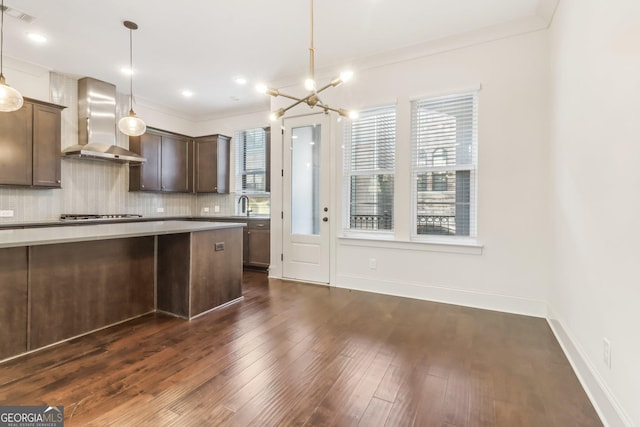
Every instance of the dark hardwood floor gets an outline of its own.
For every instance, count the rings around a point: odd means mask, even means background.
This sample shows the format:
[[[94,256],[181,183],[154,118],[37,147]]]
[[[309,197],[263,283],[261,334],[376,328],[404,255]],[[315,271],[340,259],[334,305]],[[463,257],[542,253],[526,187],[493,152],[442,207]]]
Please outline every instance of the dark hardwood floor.
[[[105,425],[124,426],[304,426],[530,426],[541,427],[594,426],[602,425],[545,320],[541,319],[416,300],[267,279],[264,273],[244,272],[244,301],[190,322],[162,315],[150,315],[0,364],[0,405],[65,405],[65,426]]]

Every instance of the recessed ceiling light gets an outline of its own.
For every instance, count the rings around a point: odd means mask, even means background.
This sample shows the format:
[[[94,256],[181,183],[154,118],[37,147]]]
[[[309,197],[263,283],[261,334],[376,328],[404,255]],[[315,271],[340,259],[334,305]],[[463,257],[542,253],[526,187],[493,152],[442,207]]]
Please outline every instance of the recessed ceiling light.
[[[39,44],[43,44],[47,42],[47,38],[43,35],[38,33],[31,32],[27,32],[27,36],[31,41]]]
[[[235,83],[239,85],[245,85],[247,83],[247,79],[239,76],[239,77],[234,78]]]
[[[188,90],[183,90],[182,93],[183,96],[188,98],[193,96],[193,92]]]
[[[131,75],[135,73],[128,67],[123,67],[120,70],[123,74],[127,75]]]

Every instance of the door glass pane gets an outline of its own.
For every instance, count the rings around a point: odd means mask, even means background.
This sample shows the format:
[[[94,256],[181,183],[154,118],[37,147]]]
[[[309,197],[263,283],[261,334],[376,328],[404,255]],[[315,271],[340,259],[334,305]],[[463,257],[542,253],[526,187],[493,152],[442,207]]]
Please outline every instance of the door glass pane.
[[[291,234],[306,235],[318,235],[320,228],[320,209],[319,205],[320,195],[320,160],[321,126],[317,125],[292,128],[291,153]]]

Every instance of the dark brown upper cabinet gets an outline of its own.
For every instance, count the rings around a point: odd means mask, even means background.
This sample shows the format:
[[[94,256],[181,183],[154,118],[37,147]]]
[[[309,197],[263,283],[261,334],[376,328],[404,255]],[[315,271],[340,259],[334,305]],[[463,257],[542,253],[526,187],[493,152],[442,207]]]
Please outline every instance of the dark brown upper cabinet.
[[[23,107],[18,111],[0,114],[0,185],[27,186],[38,188],[61,188],[61,113],[64,107],[36,100],[25,98]]]
[[[230,149],[230,137],[222,135],[209,135],[211,136],[200,137],[195,139],[195,157],[194,180],[195,193],[229,193]]]
[[[138,137],[129,137],[129,144],[130,150],[140,154],[147,159],[145,163],[139,166],[133,166],[129,168],[130,173],[129,188],[132,191],[193,192],[192,170],[193,158],[193,141],[185,136],[148,128],[146,133]]]

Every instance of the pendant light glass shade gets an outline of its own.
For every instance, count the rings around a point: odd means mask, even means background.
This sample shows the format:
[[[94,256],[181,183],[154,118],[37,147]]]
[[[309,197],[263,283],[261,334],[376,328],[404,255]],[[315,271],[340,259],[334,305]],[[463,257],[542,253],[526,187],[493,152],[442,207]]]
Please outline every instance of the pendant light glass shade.
[[[3,76],[0,75],[0,112],[10,112],[19,110],[23,104],[23,98],[21,94],[15,89],[7,85]]]
[[[129,136],[139,136],[145,133],[146,129],[146,125],[143,120],[137,117],[131,109],[129,116],[124,117],[119,120],[118,127],[121,132]]]
[[[10,112],[18,110],[23,106],[23,97],[17,90],[7,85],[3,73],[3,62],[4,28],[4,13],[5,9],[4,4],[4,0],[0,4],[0,11],[1,15],[0,20],[0,112]]]

